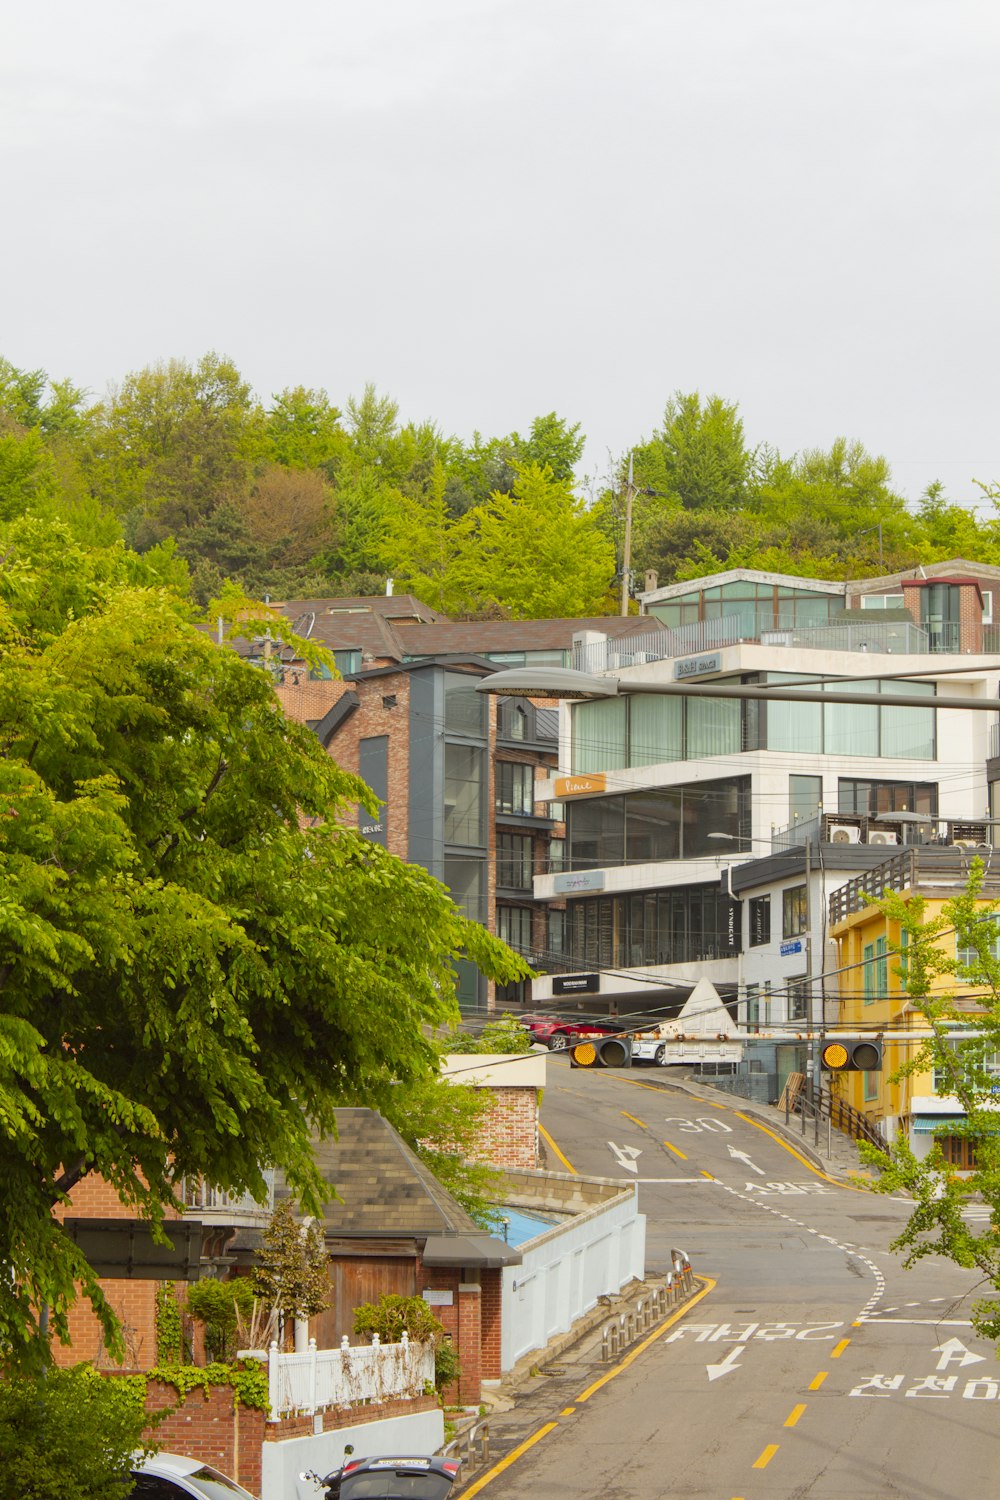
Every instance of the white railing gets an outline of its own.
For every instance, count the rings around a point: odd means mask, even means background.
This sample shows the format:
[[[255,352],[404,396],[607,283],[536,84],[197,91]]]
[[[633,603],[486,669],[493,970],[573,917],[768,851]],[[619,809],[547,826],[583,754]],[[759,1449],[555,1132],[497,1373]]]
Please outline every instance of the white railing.
[[[181,1197],[186,1210],[208,1222],[215,1223],[227,1222],[256,1224],[267,1221],[274,1205],[275,1170],[267,1167],[262,1174],[265,1185],[265,1199],[257,1200],[249,1193],[234,1195],[210,1185],[199,1177],[186,1177],[181,1180]]]
[[[351,1346],[345,1335],[339,1348],[318,1350],[314,1338],[303,1353],[282,1353],[273,1341],[267,1353],[268,1366],[270,1421],[290,1414],[311,1415],[328,1408],[376,1404],[387,1400],[421,1395],[434,1381],[434,1344],[411,1342],[405,1332],[400,1343],[382,1344],[376,1333],[371,1345]]]

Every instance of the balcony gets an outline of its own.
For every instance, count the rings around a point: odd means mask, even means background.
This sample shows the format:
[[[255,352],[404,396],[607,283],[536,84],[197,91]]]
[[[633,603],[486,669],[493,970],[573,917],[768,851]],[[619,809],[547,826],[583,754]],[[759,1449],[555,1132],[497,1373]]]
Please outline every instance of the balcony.
[[[186,1210],[207,1225],[249,1227],[259,1227],[266,1225],[274,1206],[275,1171],[271,1168],[263,1171],[266,1189],[266,1200],[259,1202],[249,1194],[234,1195],[209,1185],[201,1178],[181,1178],[180,1195]]]
[[[878,866],[854,878],[831,894],[829,910],[831,927],[868,908],[871,901],[890,891],[918,890],[922,893],[940,892],[952,897],[964,888],[968,878],[970,862],[977,849],[954,844],[909,847]],[[983,895],[991,899],[1000,898],[1000,872],[987,869],[982,889]]]
[[[952,622],[936,622],[925,629],[908,620],[879,618],[881,612],[872,610],[869,619],[838,621],[822,624],[801,624],[768,611],[751,616],[735,615],[700,621],[677,627],[661,627],[626,637],[574,645],[572,666],[578,670],[597,673],[710,652],[744,641],[775,647],[863,654],[926,655],[962,653],[959,624]],[[1000,652],[1000,628],[985,626],[982,632],[982,652]]]

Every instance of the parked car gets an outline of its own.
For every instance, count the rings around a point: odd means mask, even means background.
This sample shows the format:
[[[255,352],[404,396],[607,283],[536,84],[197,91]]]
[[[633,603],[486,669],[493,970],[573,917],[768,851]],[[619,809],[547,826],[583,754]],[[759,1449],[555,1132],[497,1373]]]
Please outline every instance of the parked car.
[[[662,1066],[666,1066],[666,1045],[658,1029],[641,1032],[633,1034],[631,1055],[633,1064],[639,1062]]]
[[[460,1461],[432,1456],[380,1456],[346,1460],[342,1466],[321,1480],[314,1474],[302,1474],[301,1479],[313,1478],[325,1489],[325,1500],[445,1500],[460,1470]]]
[[[624,1024],[602,1019],[579,1018],[571,1019],[555,1016],[522,1016],[520,1021],[529,1031],[534,1041],[543,1043],[551,1050],[564,1050],[579,1038],[613,1035],[628,1029]]]
[[[171,1453],[159,1452],[133,1468],[135,1483],[129,1500],[255,1500],[247,1490],[215,1469],[199,1460]]]

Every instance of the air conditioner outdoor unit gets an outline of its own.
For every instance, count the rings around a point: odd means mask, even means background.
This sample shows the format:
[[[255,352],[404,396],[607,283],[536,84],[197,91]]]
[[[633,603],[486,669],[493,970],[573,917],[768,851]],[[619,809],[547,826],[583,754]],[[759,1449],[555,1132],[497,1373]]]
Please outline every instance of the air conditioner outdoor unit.
[[[897,845],[899,842],[899,837],[897,831],[881,829],[883,830],[873,831],[869,833],[867,841],[868,845]]]
[[[853,825],[839,825],[835,824],[830,827],[829,837],[831,843],[844,844],[853,844],[860,843],[861,838],[860,829]]]

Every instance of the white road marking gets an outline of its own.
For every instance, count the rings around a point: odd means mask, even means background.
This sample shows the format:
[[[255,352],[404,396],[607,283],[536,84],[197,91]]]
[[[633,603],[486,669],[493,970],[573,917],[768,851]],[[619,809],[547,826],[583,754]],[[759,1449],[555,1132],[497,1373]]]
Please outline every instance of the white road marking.
[[[959,1339],[954,1337],[937,1346],[934,1351],[941,1354],[937,1364],[937,1370],[944,1370],[949,1364],[956,1363],[961,1367],[978,1362],[985,1362],[985,1356],[970,1351]]]
[[[740,1355],[745,1349],[745,1345],[740,1345],[730,1350],[721,1362],[706,1366],[709,1381],[711,1382],[740,1367],[737,1361]]]
[[[607,1141],[608,1146],[621,1168],[632,1173],[638,1173],[637,1159],[642,1153],[640,1148],[629,1146],[620,1147],[611,1141]]]
[[[754,1163],[747,1153],[737,1149],[730,1144],[728,1150],[730,1157],[741,1161],[749,1168],[753,1170],[761,1176],[765,1176],[765,1171]]]

